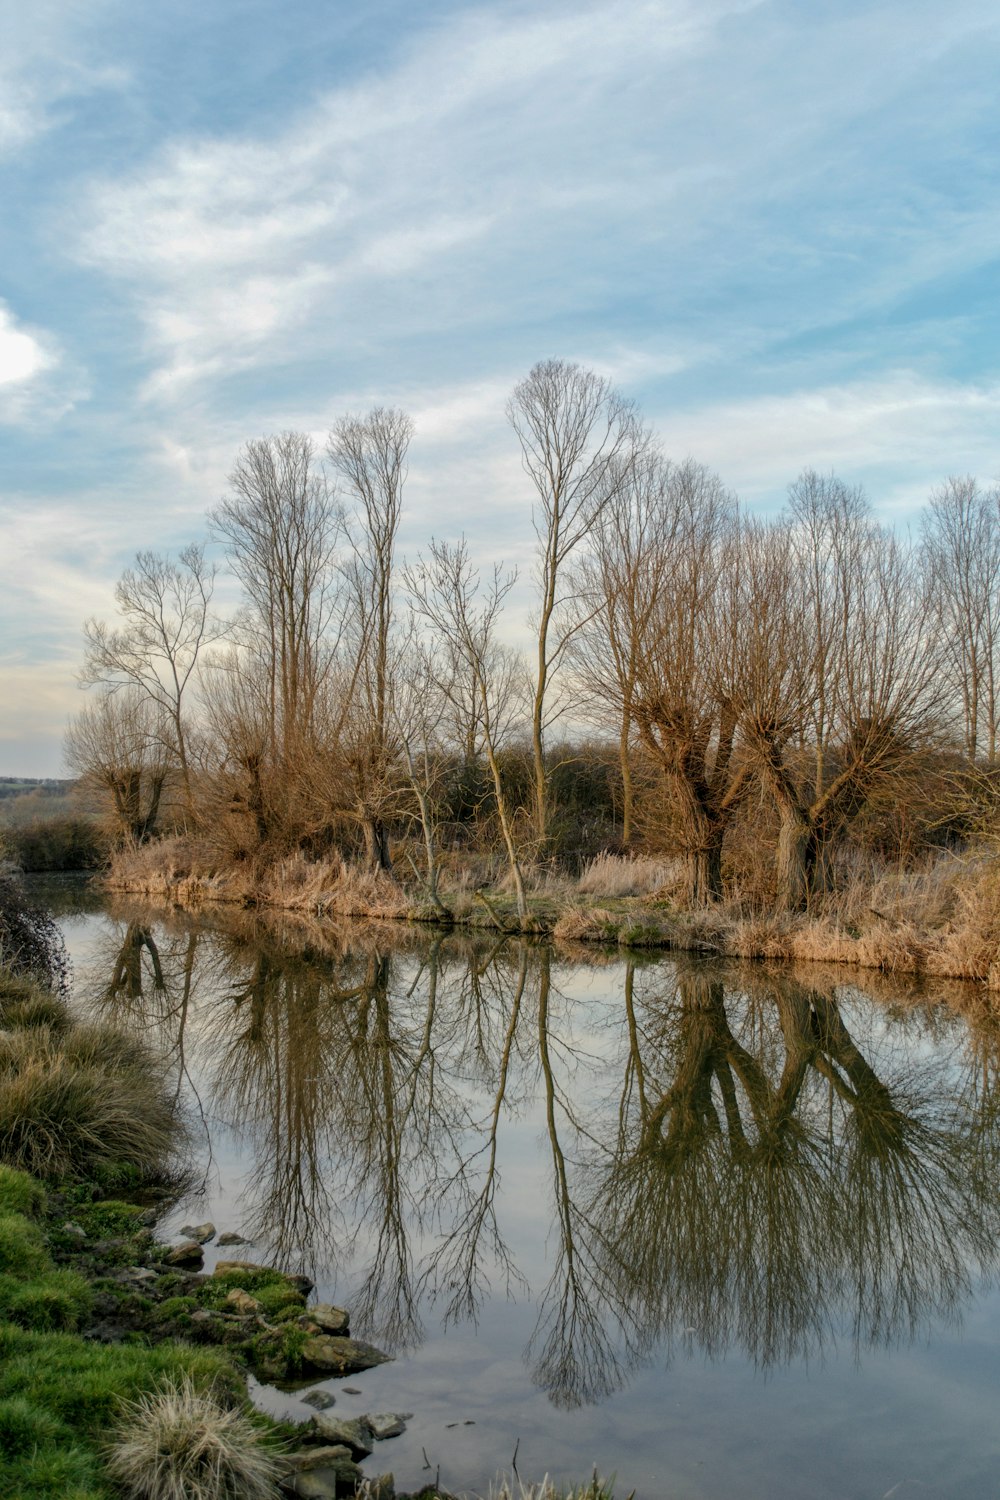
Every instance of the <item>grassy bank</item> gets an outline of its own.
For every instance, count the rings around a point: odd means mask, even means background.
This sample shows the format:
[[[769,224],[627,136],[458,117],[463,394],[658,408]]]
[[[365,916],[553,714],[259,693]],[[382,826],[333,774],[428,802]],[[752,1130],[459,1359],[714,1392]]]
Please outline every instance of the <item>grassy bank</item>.
[[[590,862],[579,880],[538,871],[529,880],[529,931],[552,936],[561,943],[699,951],[737,958],[837,963],[886,972],[972,980],[1000,989],[1000,859],[990,853],[955,856],[941,853],[916,870],[870,869],[853,874],[804,913],[783,912],[737,890],[716,905],[691,911],[680,903],[677,872],[671,861],[603,856]],[[269,908],[315,919],[340,916],[376,920],[442,922],[517,931],[514,897],[504,884],[487,886],[475,867],[450,871],[441,883],[439,907],[428,903],[419,884],[367,875],[338,861],[310,861],[299,854],[258,872],[244,866],[219,869],[192,844],[173,838],[118,856],[106,880],[111,889],[192,908],[211,903]]]

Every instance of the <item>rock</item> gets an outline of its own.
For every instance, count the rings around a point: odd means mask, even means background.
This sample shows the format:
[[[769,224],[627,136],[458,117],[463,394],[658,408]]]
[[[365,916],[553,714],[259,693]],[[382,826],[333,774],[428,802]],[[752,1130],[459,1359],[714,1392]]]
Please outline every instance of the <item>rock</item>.
[[[334,1443],[346,1445],[351,1451],[351,1458],[360,1459],[369,1456],[373,1450],[373,1440],[370,1426],[365,1418],[348,1419],[335,1417],[324,1413],[317,1413],[311,1420],[311,1425],[320,1436]]]
[[[306,1310],[305,1316],[323,1332],[335,1335],[346,1335],[349,1330],[349,1315],[346,1310],[329,1304],[318,1303]]]
[[[234,1288],[226,1298],[226,1306],[244,1316],[257,1313],[261,1307],[258,1300],[240,1288]]]
[[[82,1242],[86,1241],[87,1237],[86,1231],[76,1222],[71,1221],[64,1223],[61,1227],[61,1232]]]
[[[133,1266],[124,1269],[120,1274],[119,1280],[138,1285],[148,1285],[155,1282],[159,1279],[156,1272],[149,1268]]]
[[[306,1339],[302,1349],[302,1356],[306,1364],[318,1370],[345,1375],[374,1367],[391,1359],[387,1354],[366,1343],[348,1338],[329,1335],[317,1335]]]
[[[335,1404],[335,1396],[320,1388],[315,1388],[300,1398],[303,1402],[319,1411],[327,1410]]]
[[[335,1464],[294,1476],[288,1487],[291,1493],[303,1500],[334,1500],[339,1495],[343,1496],[354,1495],[363,1477],[362,1473],[356,1464],[346,1458]]]
[[[227,1230],[218,1236],[217,1244],[221,1247],[237,1245],[249,1243],[241,1234]]]
[[[172,1266],[201,1265],[203,1261],[203,1252],[201,1244],[194,1239],[186,1241],[170,1250],[164,1258],[164,1263]]]
[[[217,1322],[217,1314],[210,1310],[204,1309],[198,1309],[190,1314],[190,1320],[192,1324],[213,1324]]]
[[[258,1272],[264,1270],[276,1270],[258,1263],[234,1259],[232,1260],[221,1260],[216,1263],[213,1274],[221,1275],[236,1271],[247,1271]],[[280,1272],[290,1284],[298,1290],[306,1294],[312,1290],[314,1284],[311,1279],[303,1275],[285,1272]]]
[[[382,1441],[402,1434],[406,1429],[406,1424],[402,1414],[390,1413],[382,1413],[367,1416],[365,1420],[372,1434],[376,1441]]]
[[[216,1233],[215,1225],[209,1221],[195,1226],[187,1225],[182,1227],[179,1232],[202,1244],[207,1243],[213,1239]]]
[[[363,1393],[360,1388],[344,1386],[343,1389],[344,1393],[352,1395],[362,1395]]]
[[[295,1473],[303,1472],[351,1458],[351,1450],[345,1443],[305,1449],[285,1455],[283,1461],[289,1465]]]

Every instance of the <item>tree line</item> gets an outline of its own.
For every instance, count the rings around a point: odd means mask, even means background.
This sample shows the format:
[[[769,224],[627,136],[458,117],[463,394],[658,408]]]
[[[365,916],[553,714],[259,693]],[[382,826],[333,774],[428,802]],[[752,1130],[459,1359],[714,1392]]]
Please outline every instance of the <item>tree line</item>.
[[[952,477],[932,494],[911,535],[881,523],[862,489],[832,474],[801,473],[777,516],[753,514],[704,463],[670,460],[634,405],[605,378],[574,363],[545,361],[514,388],[506,410],[522,458],[536,541],[530,653],[512,649],[505,614],[516,573],[475,568],[467,540],[435,540],[404,566],[398,544],[413,424],[405,412],[380,407],[335,422],[322,455],[306,433],[288,432],[247,442],[208,525],[242,591],[240,610],[224,621],[213,608],[217,569],[199,543],[172,557],[141,551],[116,585],[117,624],[88,620],[81,682],[94,691],[66,735],[69,765],[103,795],[119,841],[136,843],[178,826],[208,843],[220,859],[266,865],[297,851],[316,858],[336,852],[391,875],[405,859],[436,903],[443,853],[455,844],[500,850],[523,918],[526,867],[564,863],[604,847],[668,851],[681,861],[686,900],[698,906],[718,900],[741,847],[766,856],[770,894],[780,906],[799,910],[832,885],[843,850],[868,838],[899,859],[968,834],[989,803],[1000,713],[1000,490]]]

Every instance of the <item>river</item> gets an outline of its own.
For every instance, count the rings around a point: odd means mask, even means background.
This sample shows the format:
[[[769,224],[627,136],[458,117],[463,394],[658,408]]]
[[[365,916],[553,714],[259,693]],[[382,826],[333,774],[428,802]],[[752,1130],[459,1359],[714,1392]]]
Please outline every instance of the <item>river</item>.
[[[185,1105],[194,1188],[159,1227],[165,1236],[206,1217],[253,1240],[252,1258],[308,1271],[322,1297],[352,1310],[352,1331],[395,1355],[393,1362],[329,1387],[338,1413],[411,1411],[406,1434],[378,1447],[365,1470],[393,1469],[398,1487],[416,1489],[439,1473],[442,1486],[482,1491],[514,1458],[524,1479],[616,1473],[616,1495],[644,1500],[991,1500],[1000,1490],[1000,1295],[993,1285],[1000,1237],[1000,1030],[958,986],[925,987],[820,967],[742,965],[689,957],[568,952],[511,938],[366,926],[283,926],[215,912],[201,918],[105,904],[73,883],[39,884],[67,936],[78,1010],[144,1035],[161,1050]],[[298,1393],[256,1388],[260,1404],[300,1419],[311,1414]]]

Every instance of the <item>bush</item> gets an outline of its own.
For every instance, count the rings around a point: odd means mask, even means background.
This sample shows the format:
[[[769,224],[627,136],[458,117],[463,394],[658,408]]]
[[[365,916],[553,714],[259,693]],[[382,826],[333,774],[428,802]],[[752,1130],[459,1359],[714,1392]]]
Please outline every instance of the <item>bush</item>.
[[[213,1396],[199,1393],[187,1379],[179,1384],[165,1384],[157,1390],[125,1405],[107,1464],[111,1473],[132,1500],[268,1500],[277,1495],[276,1481],[283,1468],[275,1451],[265,1446],[253,1424],[240,1410],[224,1407]]]
[[[98,868],[107,855],[107,842],[97,822],[91,818],[63,814],[50,817],[35,817],[26,822],[7,827],[4,831],[4,840],[18,866],[25,872],[84,871]]]
[[[68,963],[62,937],[51,914],[31,902],[16,879],[0,874],[0,963],[11,975],[32,978],[60,993],[65,993],[68,981]]]

